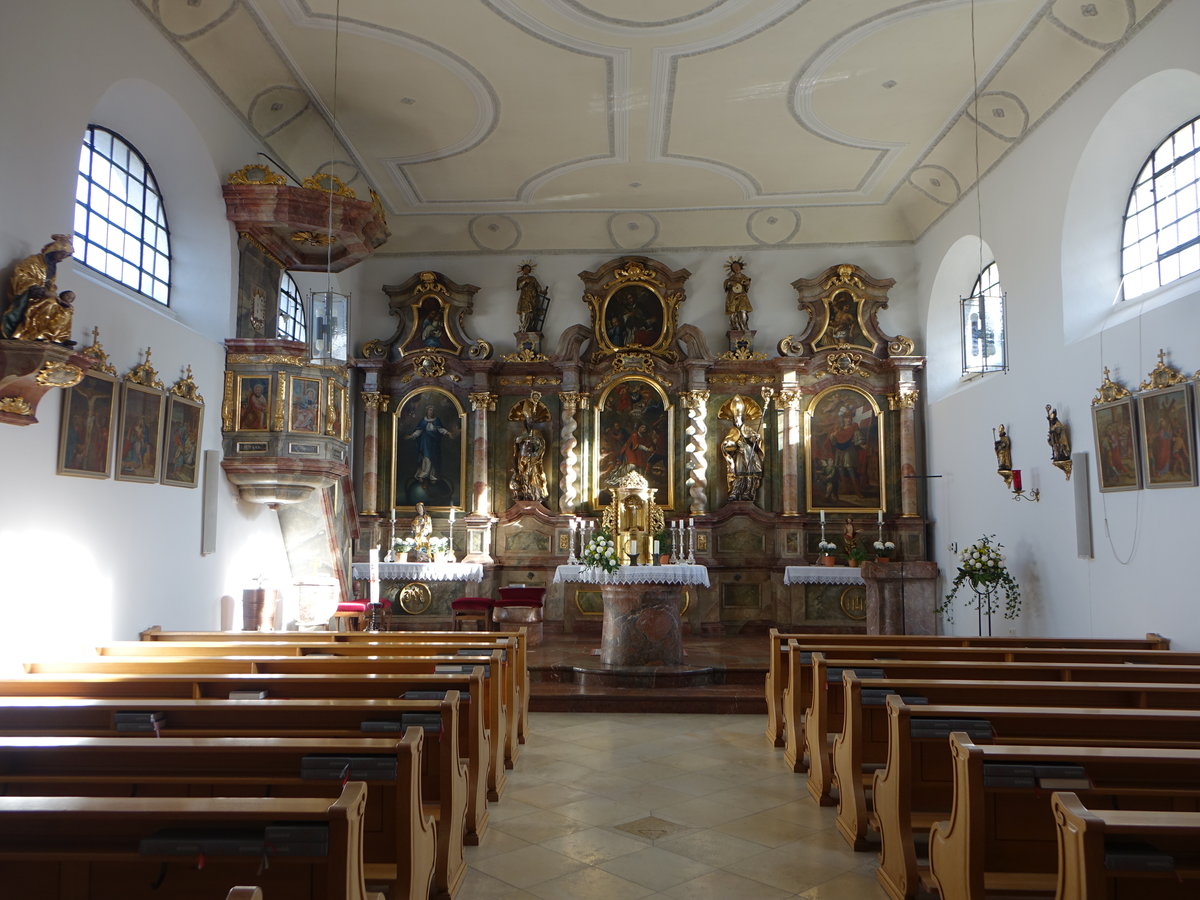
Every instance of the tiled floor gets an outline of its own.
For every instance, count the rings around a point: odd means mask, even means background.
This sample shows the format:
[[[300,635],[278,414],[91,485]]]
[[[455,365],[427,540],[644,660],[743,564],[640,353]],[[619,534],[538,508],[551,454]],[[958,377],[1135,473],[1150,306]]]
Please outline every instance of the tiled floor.
[[[774,900],[787,897],[814,900],[874,900],[885,896],[874,879],[875,854],[853,852],[834,830],[832,809],[819,807],[807,796],[802,777],[787,770],[781,750],[770,747],[763,734],[765,718],[752,715],[606,714],[533,712],[530,733],[501,801],[491,805],[491,826],[480,846],[467,848],[468,874],[457,900],[636,900],[640,898],[685,898],[689,900]]]

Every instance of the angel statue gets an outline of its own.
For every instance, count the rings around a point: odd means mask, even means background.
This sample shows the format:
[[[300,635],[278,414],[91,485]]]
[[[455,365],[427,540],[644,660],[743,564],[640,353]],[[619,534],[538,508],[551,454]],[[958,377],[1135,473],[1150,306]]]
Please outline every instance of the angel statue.
[[[731,421],[731,426],[721,442],[721,452],[725,462],[728,500],[754,500],[761,486],[764,468],[764,433],[763,410],[754,400],[739,394],[727,401],[718,412],[718,417]]]

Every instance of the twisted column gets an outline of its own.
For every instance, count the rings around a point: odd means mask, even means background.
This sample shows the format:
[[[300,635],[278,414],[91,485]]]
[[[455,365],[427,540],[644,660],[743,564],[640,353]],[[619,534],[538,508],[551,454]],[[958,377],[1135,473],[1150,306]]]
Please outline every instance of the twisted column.
[[[574,513],[578,500],[577,482],[579,474],[578,467],[579,458],[575,451],[578,443],[575,434],[579,426],[575,417],[579,399],[579,392],[570,391],[560,393],[562,407],[562,424],[560,432],[560,444],[562,459],[560,464],[561,482],[561,492],[560,511],[565,514]]]
[[[706,460],[707,440],[706,411],[710,392],[706,390],[695,390],[682,393],[681,398],[686,405],[690,422],[686,430],[689,441],[686,449],[688,473],[686,488],[690,497],[689,508],[690,515],[703,515],[707,507],[707,464]]]
[[[362,515],[377,515],[379,507],[378,501],[379,443],[379,415],[386,409],[390,399],[388,395],[375,391],[364,391],[359,395],[364,411],[362,489]]]

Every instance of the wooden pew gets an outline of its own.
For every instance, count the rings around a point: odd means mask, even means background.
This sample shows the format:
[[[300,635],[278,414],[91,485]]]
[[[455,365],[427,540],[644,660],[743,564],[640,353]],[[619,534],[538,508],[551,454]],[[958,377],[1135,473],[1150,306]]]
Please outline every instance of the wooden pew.
[[[931,702],[927,705],[906,705],[896,693],[887,698],[885,707],[860,706],[863,721],[848,727],[860,728],[872,759],[881,741],[886,747],[886,767],[873,773],[871,823],[879,831],[881,852],[877,878],[891,898],[915,898],[922,884],[922,867],[918,864],[917,842],[934,822],[948,817],[952,801],[950,747],[944,731],[930,720],[959,720],[983,744],[988,728],[1001,743],[1089,743],[1191,747],[1200,745],[1200,694],[1193,685],[1090,684],[1084,683],[867,681],[861,683],[880,690],[898,689],[906,695],[921,693]],[[839,787],[849,785],[839,805],[837,828],[857,848],[866,849],[867,803],[847,760],[846,752],[852,743],[838,745]],[[860,682],[847,674],[845,688],[853,692]],[[918,736],[913,734],[913,720],[928,723]],[[881,714],[887,716],[881,735]]]
[[[251,880],[267,885],[273,896],[302,900],[382,900],[383,895],[365,890],[362,857],[363,818],[366,805],[366,785],[356,782],[346,784],[334,801],[322,798],[0,797],[0,878],[5,896],[30,900],[152,900],[169,896],[173,900],[205,900],[217,897],[232,880]],[[263,867],[263,855],[206,854],[200,866],[195,855],[141,853],[142,841],[160,841],[164,829],[195,828],[200,835],[235,828],[263,836],[279,820],[324,830],[326,852],[269,854],[270,866]],[[263,900],[260,886],[230,888],[225,900]]]
[[[346,757],[356,760],[348,779],[362,784],[364,802],[355,840],[360,850],[355,861],[365,883],[385,882],[390,896],[425,897],[433,877],[433,896],[452,897],[465,871],[465,862],[451,860],[451,871],[439,871],[434,823],[423,814],[420,802],[420,753],[424,735],[414,726],[399,741],[376,739],[334,740],[234,738],[186,739],[164,738],[65,738],[13,737],[0,739],[0,798],[19,810],[23,802],[36,807],[52,796],[68,806],[88,797],[139,801],[167,811],[159,827],[178,827],[188,820],[172,821],[172,808],[182,800],[194,805],[194,815],[203,816],[206,807],[236,797],[249,811],[261,807],[263,799],[311,801],[340,795],[344,785],[337,768]],[[303,776],[305,759],[332,758],[327,779],[315,780]],[[54,847],[58,856],[70,856],[65,847],[41,834],[37,843]],[[245,871],[239,876],[224,875],[223,882],[246,879]],[[272,821],[291,821],[275,809]],[[124,896],[117,891],[100,897]]]
[[[1156,900],[1192,900],[1200,895],[1200,813],[1129,810],[1089,809],[1074,792],[1055,792],[1050,799],[1057,828],[1058,858],[1057,900],[1114,900],[1119,897],[1152,897]]]
[[[229,642],[233,641],[270,642],[284,644],[320,642],[354,647],[400,645],[408,643],[445,643],[468,647],[475,643],[491,643],[516,642],[515,665],[521,682],[522,701],[517,722],[517,735],[519,743],[526,743],[528,725],[530,688],[528,660],[529,635],[526,628],[522,627],[510,632],[491,634],[469,634],[447,631],[359,632],[226,632],[164,631],[158,626],[151,626],[139,634],[139,641],[131,643],[175,642]]]
[[[936,823],[930,831],[930,881],[943,900],[982,900],[991,894],[1020,892],[1053,897],[1057,876],[1057,834],[1050,799],[1052,791],[1077,789],[1093,807],[1195,812],[1200,810],[1200,750],[1156,748],[978,745],[962,732],[952,732],[949,738],[953,760],[953,799],[950,819]],[[1070,775],[1070,767],[1078,767],[1083,776]]]
[[[896,646],[925,647],[966,647],[977,646],[1042,648],[1069,647],[1121,650],[1169,650],[1169,640],[1151,632],[1143,639],[1111,639],[1024,637],[985,637],[930,635],[888,635],[832,634],[785,632],[773,627],[769,632],[768,671],[765,677],[765,691],[768,714],[766,737],[776,748],[785,746],[783,695],[789,684],[787,660],[788,642],[795,639],[804,651],[816,647],[832,647],[843,645],[882,647]]]
[[[128,674],[79,673],[75,675],[33,674],[0,680],[0,696],[111,698],[201,698],[229,700],[231,693],[261,693],[269,699],[399,699],[409,692],[458,690],[470,695],[472,715],[487,716],[486,703],[475,703],[475,698],[486,696],[483,667],[472,667],[470,671],[461,673],[356,675],[347,673],[335,679],[319,673],[293,675],[273,674],[244,675],[240,674]],[[504,766],[496,763],[503,756],[495,750],[495,741],[485,723],[482,729],[484,755],[478,771],[471,769],[471,779],[484,778],[488,800],[498,800],[507,782]]]
[[[1174,651],[1159,650],[1070,647],[1062,648],[997,646],[975,647],[931,647],[895,645],[884,648],[810,644],[802,647],[796,642],[796,651],[787,653],[788,684],[783,695],[785,757],[797,772],[805,771],[803,718],[812,701],[813,681],[811,664],[812,654],[819,651],[830,663],[863,665],[863,660],[869,660],[871,667],[876,668],[882,660],[954,660],[988,662],[1097,662],[1120,663],[1134,662],[1153,665],[1200,665],[1200,653],[1178,653]]]
[[[151,733],[165,737],[210,737],[221,736],[354,738],[402,731],[406,715],[436,715],[440,720],[440,732],[435,739],[427,736],[422,763],[422,798],[438,805],[437,821],[452,822],[464,818],[464,843],[478,844],[488,825],[486,779],[482,767],[482,717],[471,714],[470,703],[460,703],[459,691],[448,691],[439,699],[411,699],[267,700],[101,699],[21,697],[0,697],[0,735],[22,735],[104,737],[144,737]],[[476,774],[473,786],[470,772],[473,767]]]
[[[499,798],[499,777],[504,769],[513,767],[506,757],[506,751],[515,750],[515,743],[507,741],[511,721],[505,698],[512,681],[506,677],[513,670],[505,666],[503,651],[495,648],[485,657],[369,657],[365,658],[308,656],[300,657],[205,657],[187,658],[165,657],[96,657],[88,659],[25,663],[25,669],[32,677],[74,674],[138,674],[231,675],[264,676],[320,673],[338,679],[378,675],[439,674],[451,669],[478,667],[485,669],[481,694],[484,717],[489,734],[489,789],[496,783]],[[496,678],[488,677],[488,672],[496,672]]]
[[[812,654],[813,696],[803,720],[804,743],[809,755],[807,785],[809,794],[822,805],[832,805],[832,748],[828,738],[842,731],[844,695],[841,674],[846,669],[857,669],[860,675],[870,671],[880,672],[884,678],[1055,681],[1200,683],[1200,666],[1159,666],[1115,663],[979,662],[958,660],[918,661],[839,660],[835,666],[830,666],[819,651]]]

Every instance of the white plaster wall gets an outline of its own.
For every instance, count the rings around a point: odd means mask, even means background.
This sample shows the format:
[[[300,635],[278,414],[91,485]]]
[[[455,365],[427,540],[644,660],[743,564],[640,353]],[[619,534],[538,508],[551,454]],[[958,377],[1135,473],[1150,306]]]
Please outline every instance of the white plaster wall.
[[[1004,543],[1025,595],[1025,612],[1017,622],[994,621],[998,633],[1121,636],[1158,630],[1180,649],[1200,648],[1200,623],[1192,610],[1194,591],[1185,561],[1191,531],[1200,517],[1200,488],[1100,494],[1096,487],[1090,403],[1107,367],[1133,390],[1155,366],[1160,347],[1185,374],[1200,370],[1200,280],[1195,277],[1114,312],[1109,305],[1117,292],[1120,221],[1132,181],[1148,155],[1166,135],[1200,112],[1194,35],[1200,32],[1200,4],[1176,2],[1074,94],[985,180],[982,198],[984,239],[994,253],[1007,294],[1011,371],[962,384],[946,373],[958,361],[942,357],[931,370],[927,412],[930,473],[943,476],[932,482],[933,544],[941,571],[953,574],[957,561],[945,547],[993,533]],[[973,194],[917,242],[918,302],[924,305],[928,344],[940,350],[957,345],[957,297],[970,289],[974,271],[961,278],[963,248],[977,245]],[[1077,559],[1072,483],[1049,464],[1045,404],[1053,405],[1071,429],[1074,450],[1090,453],[1089,485],[1094,559]],[[1002,422],[1009,426],[1015,467],[1023,469],[1026,488],[1041,488],[1041,503],[1013,502],[996,473],[991,430]],[[976,617],[959,612],[953,632],[974,633]]]
[[[219,451],[224,339],[233,333],[232,297],[237,280],[235,234],[225,218],[220,189],[226,173],[252,161],[259,147],[246,130],[128,0],[10,4],[0,36],[0,121],[0,265],[6,266],[40,248],[54,232],[70,232],[80,143],[88,122],[112,128],[138,147],[151,166],[164,193],[174,252],[171,309],[163,309],[71,261],[59,266],[58,287],[77,291],[73,338],[86,346],[92,327],[121,375],[136,365],[148,345],[161,378],[169,387],[189,364],[206,402],[201,449]],[[0,631],[0,662],[130,637],[152,623],[171,628],[215,628],[220,623],[220,597],[239,594],[259,572],[285,581],[287,569],[275,513],[241,502],[222,476],[217,491],[217,553],[200,555],[201,490],[55,475],[62,392],[51,392],[41,401],[37,426],[0,426],[0,470],[6,474],[0,506],[0,609],[7,627]]]

